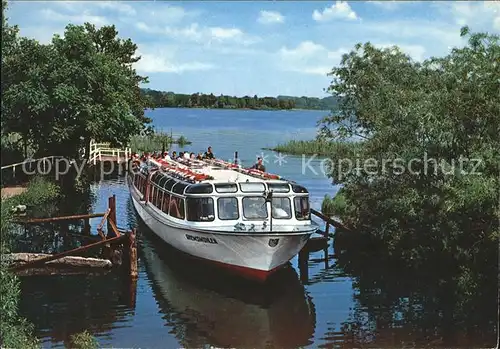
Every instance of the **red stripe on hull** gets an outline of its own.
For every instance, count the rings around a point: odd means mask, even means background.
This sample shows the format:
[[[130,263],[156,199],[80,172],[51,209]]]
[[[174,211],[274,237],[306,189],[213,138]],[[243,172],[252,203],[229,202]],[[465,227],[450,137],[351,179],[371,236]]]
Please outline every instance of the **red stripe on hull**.
[[[218,267],[223,268],[229,272],[233,273],[251,280],[262,282],[264,282],[273,274],[284,266],[285,264],[274,268],[268,271],[239,266],[216,261],[199,258],[197,258],[203,261],[209,262],[214,265]]]
[[[273,274],[285,266],[288,263],[284,263],[284,264],[267,271],[246,267],[239,266],[222,262],[207,259],[193,255],[177,249],[171,245],[162,240],[162,242],[167,244],[177,252],[199,263],[203,263],[207,265],[219,268],[233,275],[236,275],[252,281],[264,282]]]

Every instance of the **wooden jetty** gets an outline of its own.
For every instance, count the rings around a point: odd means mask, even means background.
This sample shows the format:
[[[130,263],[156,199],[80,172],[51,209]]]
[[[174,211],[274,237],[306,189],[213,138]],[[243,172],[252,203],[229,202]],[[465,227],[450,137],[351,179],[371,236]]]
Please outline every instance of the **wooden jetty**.
[[[92,140],[90,145],[89,164],[96,166],[98,162],[102,162],[107,161],[107,162],[126,163],[132,154],[131,148],[127,147],[124,149],[114,148],[110,146],[110,143],[97,143]]]
[[[135,282],[138,276],[137,269],[137,253],[136,234],[135,230],[129,231],[124,231],[117,228],[116,219],[116,196],[108,198],[108,208],[106,212],[58,217],[23,219],[14,222],[20,224],[40,224],[48,222],[84,220],[84,226],[82,234],[70,234],[90,242],[77,248],[54,254],[30,254],[22,253],[6,255],[2,258],[11,262],[10,270],[20,275],[61,274],[70,274],[89,271],[89,269],[108,269],[114,266],[125,266],[131,279]],[[102,248],[102,258],[88,258],[80,257],[82,253],[94,248]],[[97,235],[90,235],[90,219],[102,217],[97,229]],[[103,229],[106,222],[107,224],[106,235]],[[121,260],[124,255],[125,263]]]
[[[335,236],[330,231],[330,226],[336,227],[336,229],[349,232],[351,230],[338,220],[327,216],[316,210],[311,208],[310,213],[325,222],[325,231],[320,230],[316,236],[312,236],[308,241],[304,247],[299,253],[298,263],[301,281],[307,283],[309,279],[308,266],[310,253],[317,252],[323,250],[324,254],[324,258],[325,268],[328,268],[328,254],[329,240]]]

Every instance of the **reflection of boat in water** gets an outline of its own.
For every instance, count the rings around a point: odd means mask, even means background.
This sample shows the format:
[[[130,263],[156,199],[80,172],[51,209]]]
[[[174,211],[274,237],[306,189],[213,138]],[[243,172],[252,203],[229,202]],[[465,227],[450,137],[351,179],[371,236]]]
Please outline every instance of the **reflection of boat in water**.
[[[201,347],[208,344],[220,347],[253,348],[275,347],[280,348],[293,348],[308,345],[314,332],[315,324],[315,312],[311,299],[306,295],[294,269],[288,266],[277,273],[275,278],[271,279],[269,283],[263,285],[249,282],[243,279],[218,273],[211,267],[180,254],[174,249],[161,245],[161,252],[154,241],[158,238],[152,236],[142,237],[140,255],[152,282],[152,287],[159,304],[181,345],[185,347]]]

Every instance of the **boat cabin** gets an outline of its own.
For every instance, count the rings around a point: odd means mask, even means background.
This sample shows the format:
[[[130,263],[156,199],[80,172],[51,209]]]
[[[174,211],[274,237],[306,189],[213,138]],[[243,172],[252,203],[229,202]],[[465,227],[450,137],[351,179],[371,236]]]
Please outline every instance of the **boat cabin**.
[[[289,225],[310,220],[309,193],[303,186],[283,180],[261,180],[257,179],[234,182],[217,180],[208,180],[195,183],[187,181],[183,177],[177,178],[173,174],[143,166],[132,172],[133,178],[133,185],[141,199],[151,204],[155,209],[172,218],[194,223],[192,225],[204,225],[209,222],[218,225],[234,225],[236,221],[240,222],[265,221],[272,217],[273,225],[282,223]],[[269,192],[273,193],[269,196]]]

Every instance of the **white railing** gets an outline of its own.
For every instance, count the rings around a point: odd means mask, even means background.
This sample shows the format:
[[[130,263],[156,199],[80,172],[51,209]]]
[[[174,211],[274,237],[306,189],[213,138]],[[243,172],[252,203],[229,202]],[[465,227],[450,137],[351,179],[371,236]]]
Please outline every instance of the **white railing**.
[[[89,162],[96,166],[97,161],[101,162],[103,157],[111,157],[116,158],[119,163],[122,154],[124,156],[125,162],[132,155],[131,148],[127,147],[125,149],[111,148],[109,143],[97,143],[91,140],[90,147]]]

